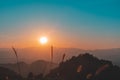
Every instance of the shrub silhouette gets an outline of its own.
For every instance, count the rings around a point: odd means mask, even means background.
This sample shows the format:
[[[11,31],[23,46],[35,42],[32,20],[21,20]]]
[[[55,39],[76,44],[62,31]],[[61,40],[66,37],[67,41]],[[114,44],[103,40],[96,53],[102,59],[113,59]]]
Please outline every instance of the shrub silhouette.
[[[1,67],[0,68],[0,80],[21,80],[23,78],[15,72],[7,68]]]
[[[51,80],[120,80],[120,68],[118,66],[114,66],[111,61],[104,60],[100,60],[92,55],[88,53],[84,53],[86,54],[80,54],[80,55],[76,57],[74,56],[70,59],[65,62],[62,62],[60,63],[58,68],[52,70],[46,77]]]

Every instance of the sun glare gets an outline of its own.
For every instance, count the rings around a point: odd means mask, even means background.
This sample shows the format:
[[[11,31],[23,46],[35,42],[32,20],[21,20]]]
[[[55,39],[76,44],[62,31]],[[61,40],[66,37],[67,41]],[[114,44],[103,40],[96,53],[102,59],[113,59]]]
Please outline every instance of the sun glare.
[[[46,37],[41,37],[39,40],[40,43],[42,44],[46,44],[48,42],[48,38]]]

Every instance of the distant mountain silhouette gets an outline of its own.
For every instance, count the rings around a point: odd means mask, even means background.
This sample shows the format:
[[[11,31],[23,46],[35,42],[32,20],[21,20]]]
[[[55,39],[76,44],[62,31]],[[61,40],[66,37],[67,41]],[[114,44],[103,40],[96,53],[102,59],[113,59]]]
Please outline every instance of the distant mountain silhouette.
[[[22,76],[26,77],[25,78],[25,80],[27,79],[28,80],[120,80],[120,67],[119,67],[115,65],[110,61],[101,59],[99,59],[91,54],[87,53],[83,54],[79,54],[78,56],[73,56],[70,58],[64,61],[64,60],[59,63],[59,65],[42,60],[40,60],[30,63],[32,64],[27,64],[23,62],[18,63],[20,64]],[[0,80],[9,80],[4,78],[10,78],[10,80],[24,80],[19,74],[18,76],[17,64],[13,64],[9,63],[10,64],[0,64]],[[43,77],[43,74],[48,74],[44,76],[46,77]]]
[[[56,63],[60,63],[62,58],[62,56],[65,52],[66,56],[65,59],[69,59],[73,56],[79,56],[77,55],[85,53],[87,52],[92,54],[101,59],[107,59],[111,61],[115,64],[119,65],[120,67],[120,48],[106,49],[90,50],[84,50],[76,48],[54,48],[54,62]],[[20,61],[24,61],[25,62],[30,63],[37,60],[41,59],[42,60],[50,61],[50,49],[49,47],[45,48],[37,47],[32,47],[34,48],[29,48],[17,49],[18,54]],[[0,48],[0,63],[7,63],[16,62],[16,59],[14,54],[12,50],[13,49],[7,48]]]
[[[113,65],[111,61],[103,60],[97,58],[92,55],[91,55],[87,53],[85,54],[80,54],[80,55],[76,57],[74,56],[70,59],[64,62],[60,63],[59,67],[56,67],[58,68],[52,70],[46,77],[48,80],[120,80],[120,67]]]
[[[51,70],[48,68],[50,66],[50,62],[48,62],[43,60],[40,60],[36,61],[30,64],[28,64],[24,62],[20,62],[19,65],[20,63],[21,75],[25,77],[27,76],[29,72],[33,72],[36,76],[37,75],[41,73],[46,74]],[[17,73],[18,73],[18,69],[17,64],[11,63],[7,64],[0,64],[0,68],[1,67],[7,68],[16,72]],[[57,64],[53,63],[52,64],[52,69],[58,66]]]

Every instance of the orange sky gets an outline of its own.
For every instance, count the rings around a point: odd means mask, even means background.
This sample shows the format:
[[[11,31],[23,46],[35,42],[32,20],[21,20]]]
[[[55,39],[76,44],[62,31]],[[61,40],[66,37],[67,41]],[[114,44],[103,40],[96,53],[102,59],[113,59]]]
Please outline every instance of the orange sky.
[[[50,36],[52,35],[33,35],[27,36],[25,35],[23,39],[23,36],[21,37],[18,36],[18,39],[17,37],[13,39],[7,39],[5,42],[7,43],[0,43],[0,46],[1,48],[6,47],[11,48],[9,47],[14,46],[18,48],[33,47],[45,46],[43,47],[48,46],[54,45],[56,47],[63,47],[63,48],[67,47],[74,48],[89,49],[101,49],[116,48],[120,46],[118,45],[112,45],[114,44],[114,40],[111,44],[111,40],[110,43],[108,39],[100,40],[98,42],[98,38],[96,41],[94,41],[91,39],[89,39],[89,41],[81,38],[82,39],[78,38],[75,38],[75,36],[71,37],[70,36],[66,37],[65,36],[64,34],[63,36],[61,35],[53,34],[55,35]],[[48,40],[47,44],[43,45],[40,44],[39,39],[41,36],[45,36],[48,37]]]
[[[40,0],[0,0],[0,48],[2,48],[14,46],[19,48],[28,47],[36,47],[41,46],[38,41],[38,38],[42,36],[47,36],[49,40],[47,45],[45,46],[53,45],[57,47],[71,47],[85,49],[95,49],[116,48],[120,48],[120,9],[119,11],[120,5],[115,1],[117,0],[108,0],[96,1],[88,0],[88,4],[85,0],[52,0],[48,1]]]

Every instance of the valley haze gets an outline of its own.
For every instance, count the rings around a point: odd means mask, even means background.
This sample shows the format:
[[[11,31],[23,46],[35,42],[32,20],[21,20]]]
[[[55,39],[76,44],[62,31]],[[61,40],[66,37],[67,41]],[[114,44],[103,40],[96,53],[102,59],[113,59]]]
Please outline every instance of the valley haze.
[[[77,56],[77,55],[85,53],[89,53],[100,59],[102,59],[109,60],[113,62],[113,64],[118,65],[120,66],[120,60],[119,62],[120,56],[120,48],[104,49],[88,50],[81,49],[77,48],[56,48],[55,46],[54,50],[54,54],[53,52],[54,56],[52,57],[54,57],[53,62],[59,64],[61,62],[63,54],[65,53],[66,54],[65,59],[65,60],[69,59],[73,56]],[[40,60],[50,61],[50,48],[46,48],[34,47],[29,48],[31,47],[27,48],[18,48],[16,49],[18,54],[19,60],[21,62],[31,63],[35,61]],[[0,64],[5,63],[16,63],[16,58],[12,49],[10,48],[0,48]]]

